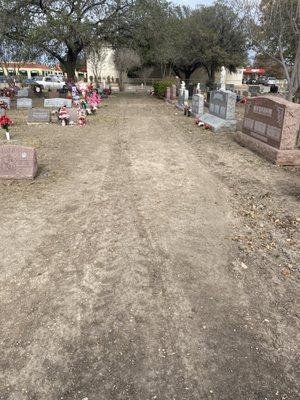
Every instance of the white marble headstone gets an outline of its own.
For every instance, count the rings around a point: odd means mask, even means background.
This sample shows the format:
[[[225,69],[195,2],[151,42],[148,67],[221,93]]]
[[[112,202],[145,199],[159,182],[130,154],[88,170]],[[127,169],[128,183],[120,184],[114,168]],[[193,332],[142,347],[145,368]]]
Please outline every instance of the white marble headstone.
[[[64,106],[68,107],[66,108],[71,108],[72,106],[72,101],[71,99],[57,98],[54,98],[50,99],[45,99],[44,102],[44,107],[47,108],[60,108]]]
[[[204,111],[204,96],[200,94],[194,94],[192,100],[192,112],[195,116],[199,116],[203,115]]]

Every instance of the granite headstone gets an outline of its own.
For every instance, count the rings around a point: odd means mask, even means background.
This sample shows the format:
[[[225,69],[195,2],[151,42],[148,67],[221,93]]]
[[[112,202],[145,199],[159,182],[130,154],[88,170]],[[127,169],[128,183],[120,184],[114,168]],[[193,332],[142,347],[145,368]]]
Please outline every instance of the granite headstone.
[[[17,97],[28,97],[29,95],[29,90],[26,88],[21,88],[23,89],[19,89],[17,93]]]
[[[70,116],[70,122],[73,124],[77,124],[78,120],[78,113],[76,108],[72,108],[68,110],[68,112]]]
[[[221,132],[236,132],[236,121],[235,117],[236,101],[237,96],[236,93],[229,91],[218,90],[210,93],[210,98],[209,113],[204,114],[201,118],[201,121],[210,126],[211,126],[212,131],[216,133]]]
[[[0,145],[0,178],[5,179],[32,179],[36,176],[38,167],[37,162],[36,150],[34,148],[17,145]]]
[[[173,84],[171,87],[170,100],[175,100],[176,98],[176,94],[177,90],[176,85]]]
[[[261,154],[267,158],[281,165],[300,165],[300,147],[299,138],[300,116],[300,105],[295,103],[290,102],[278,96],[263,96],[248,100],[246,106],[242,132],[238,132],[235,137],[238,142],[247,147]]]
[[[44,99],[44,107],[47,108],[62,108],[60,107],[66,106],[67,108],[71,108],[72,106],[72,101],[71,99],[55,98],[51,98],[49,99]]]
[[[171,97],[171,88],[169,87],[166,88],[166,94],[165,99],[168,103],[170,101]]]
[[[34,108],[29,110],[27,120],[28,123],[50,123],[51,121],[51,114],[49,110],[47,110],[40,108]]]
[[[185,89],[182,89],[179,94],[177,107],[182,110],[183,110],[185,105],[188,101],[189,97],[189,91]]]
[[[235,89],[235,85],[233,84],[226,84],[226,86],[225,84],[226,90],[234,92]]]
[[[18,98],[17,101],[17,108],[28,108],[26,109],[32,108],[33,104],[32,99],[28,98]]]
[[[258,85],[249,85],[248,88],[251,95],[252,96],[258,96],[260,93],[260,86]]]
[[[200,94],[194,94],[192,98],[192,114],[196,116],[202,116],[204,113],[204,96]]]

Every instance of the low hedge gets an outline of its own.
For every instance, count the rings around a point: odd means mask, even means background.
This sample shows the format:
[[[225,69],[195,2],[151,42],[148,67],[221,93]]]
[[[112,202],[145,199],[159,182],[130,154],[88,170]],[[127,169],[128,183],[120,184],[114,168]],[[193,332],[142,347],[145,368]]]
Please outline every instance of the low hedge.
[[[160,98],[164,98],[166,93],[167,87],[171,87],[173,83],[172,81],[168,80],[163,80],[156,82],[153,86],[155,95],[156,95]]]

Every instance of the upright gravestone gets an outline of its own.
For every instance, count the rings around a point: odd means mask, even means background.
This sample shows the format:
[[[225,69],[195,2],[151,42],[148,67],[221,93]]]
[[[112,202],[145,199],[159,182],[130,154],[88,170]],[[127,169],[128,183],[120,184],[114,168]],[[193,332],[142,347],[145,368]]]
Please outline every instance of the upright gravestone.
[[[17,106],[18,110],[20,108],[25,108],[27,109],[32,108],[32,99],[28,98],[18,98],[17,101]]]
[[[50,123],[51,121],[51,114],[49,110],[48,110],[36,108],[29,110],[27,120],[28,124],[34,123],[32,124],[41,123]]]
[[[44,107],[47,108],[60,108],[64,106],[68,108],[71,108],[72,106],[72,100],[70,99],[56,98],[52,98],[50,99],[45,99],[44,102]]]
[[[204,113],[204,96],[200,94],[194,94],[192,100],[192,114],[198,117],[198,116],[202,116]]]
[[[5,179],[32,179],[36,176],[38,167],[37,162],[36,151],[34,148],[17,145],[2,145],[0,148],[0,178]]]
[[[185,89],[183,90],[181,90],[179,95],[177,107],[182,110],[183,110],[185,106],[188,101],[189,97],[189,91]]]
[[[237,94],[230,91],[226,91],[218,90],[210,93],[210,98],[209,113],[204,114],[201,118],[201,121],[210,126],[213,132],[217,133],[222,132],[236,132],[236,123],[235,114],[236,102]]]
[[[29,95],[29,90],[26,88],[21,88],[23,89],[19,89],[17,93],[17,97],[28,97]]]
[[[259,153],[280,165],[300,165],[300,144],[299,140],[300,112],[300,105],[288,101],[283,98],[275,96],[264,96],[248,100],[246,106],[242,132],[237,132],[235,138],[239,143]]]
[[[72,125],[77,124],[78,120],[78,114],[77,109],[73,108],[72,108],[68,110],[68,113],[70,117],[70,122]]]
[[[181,81],[180,89],[180,93],[183,93],[186,88],[186,86],[185,81]]]
[[[174,83],[171,87],[170,100],[172,101],[176,99],[176,95],[177,89],[175,84]]]
[[[250,93],[252,97],[255,97],[259,95],[260,93],[260,86],[258,85],[249,85],[248,88]]]
[[[233,84],[226,84],[226,90],[234,92],[235,90],[235,85]]]
[[[171,96],[171,88],[169,87],[167,87],[166,92],[166,96],[165,98],[166,102],[170,102]]]
[[[11,99],[8,97],[0,97],[0,101],[2,101],[6,103],[8,108],[9,110],[11,106]]]

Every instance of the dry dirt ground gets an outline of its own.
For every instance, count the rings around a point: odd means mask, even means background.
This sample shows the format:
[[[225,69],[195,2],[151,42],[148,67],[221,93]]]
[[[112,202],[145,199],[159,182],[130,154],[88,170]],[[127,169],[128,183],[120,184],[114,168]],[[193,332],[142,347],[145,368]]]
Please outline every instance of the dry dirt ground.
[[[171,107],[156,99],[134,95],[111,97],[86,127],[30,126],[25,125],[25,111],[10,111],[15,123],[13,130],[15,142],[36,146],[40,168],[35,182],[0,181],[0,250],[0,400],[272,400],[299,400],[299,318],[299,221],[300,172],[297,168],[278,168],[235,143],[230,134],[215,135],[198,127]]]

